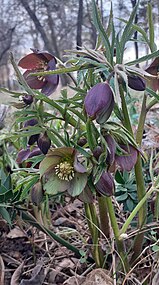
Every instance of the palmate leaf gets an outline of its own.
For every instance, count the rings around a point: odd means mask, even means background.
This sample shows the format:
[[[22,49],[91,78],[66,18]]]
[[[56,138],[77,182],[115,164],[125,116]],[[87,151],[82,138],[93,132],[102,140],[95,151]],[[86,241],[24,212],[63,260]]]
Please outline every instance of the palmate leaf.
[[[111,52],[111,48],[110,44],[109,39],[106,32],[105,31],[102,24],[99,13],[97,6],[95,2],[95,0],[93,0],[92,3],[92,16],[94,25],[97,30],[104,45],[106,49],[105,55],[109,63],[110,62],[112,65],[113,61],[113,60]]]

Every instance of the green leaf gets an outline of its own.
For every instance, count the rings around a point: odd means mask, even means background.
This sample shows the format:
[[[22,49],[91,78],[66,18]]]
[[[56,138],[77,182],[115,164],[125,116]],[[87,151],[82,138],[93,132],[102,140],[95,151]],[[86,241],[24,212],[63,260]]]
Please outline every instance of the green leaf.
[[[115,174],[115,179],[117,183],[121,184],[125,184],[125,182],[120,172],[117,170]]]
[[[128,193],[127,192],[121,195],[116,197],[116,198],[118,202],[122,202],[126,200],[128,197]]]
[[[95,0],[93,0],[92,3],[93,7],[92,12],[92,16],[94,25],[98,32],[106,49],[106,51],[105,55],[108,61],[108,62],[112,63],[113,61],[113,59],[111,53],[111,48],[110,44],[109,39],[103,27],[100,17],[99,12],[97,6],[95,2]]]
[[[130,62],[126,63],[128,65],[135,65],[145,61],[147,61],[156,57],[159,57],[159,50],[155,51],[148,55],[146,55],[142,57],[140,57],[140,58]]]
[[[152,7],[150,3],[148,3],[147,10],[148,16],[149,32],[149,38],[150,46],[149,44],[151,51],[151,52],[155,51],[157,48],[154,42],[154,23],[152,11]]]
[[[132,200],[131,199],[127,199],[126,201],[126,205],[129,212],[133,212],[131,211],[133,210],[135,206]]]
[[[21,194],[20,199],[21,201],[25,199],[26,199],[26,198],[28,195],[29,190],[30,190],[39,179],[39,176],[35,176],[33,177],[32,177],[30,181],[28,183],[24,184],[24,187]]]
[[[147,93],[148,93],[158,100],[159,102],[159,96],[156,92],[151,89],[152,88],[147,87],[146,89]]]
[[[0,205],[0,214],[2,215],[3,219],[5,219],[10,226],[11,226],[12,222],[8,211],[7,211],[5,207],[1,207]]]
[[[132,28],[132,25],[137,12],[138,7],[139,3],[139,1],[138,1],[133,10],[125,27],[123,33],[121,37],[120,43],[121,51],[121,55],[122,53],[121,59],[123,59],[123,56],[126,42],[129,41],[134,32]]]

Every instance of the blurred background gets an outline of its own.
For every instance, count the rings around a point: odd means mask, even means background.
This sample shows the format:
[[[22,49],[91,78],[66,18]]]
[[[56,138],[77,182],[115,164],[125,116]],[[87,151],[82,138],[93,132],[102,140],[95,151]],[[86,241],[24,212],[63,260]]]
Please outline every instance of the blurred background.
[[[96,42],[97,34],[92,22],[91,9],[91,0],[29,0],[0,0],[0,78],[0,86],[16,89],[16,86],[14,82],[14,73],[9,62],[9,52],[12,51],[16,60],[19,60],[21,57],[30,52],[30,47],[49,51],[59,58],[64,61],[67,59],[62,56],[66,54],[65,50],[73,49],[79,46],[94,48]],[[115,22],[115,26],[116,32],[120,32],[124,23],[117,18],[128,19],[133,7],[136,3],[136,0],[112,0]],[[133,41],[128,44],[126,51],[126,60],[133,59],[147,53],[148,51],[145,45],[140,40],[137,34],[134,34],[134,38],[138,38],[138,41],[135,45]],[[144,27],[147,32],[147,20],[146,11],[147,1],[141,0],[135,22],[143,27]],[[110,0],[96,0],[100,10],[103,24],[106,28],[108,20],[111,3]],[[159,0],[150,1],[153,7],[156,43],[158,46],[159,32]],[[67,80],[63,79],[62,85],[67,85]]]

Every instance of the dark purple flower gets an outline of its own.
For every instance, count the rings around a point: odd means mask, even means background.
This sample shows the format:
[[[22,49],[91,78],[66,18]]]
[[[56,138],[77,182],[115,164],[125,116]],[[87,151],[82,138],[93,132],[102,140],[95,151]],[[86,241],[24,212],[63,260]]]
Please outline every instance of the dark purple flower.
[[[114,193],[115,185],[114,180],[111,174],[109,173],[111,172],[106,171],[104,172],[103,172],[100,178],[96,184],[95,186],[98,193],[102,195],[108,196],[112,196]]]
[[[42,154],[41,150],[37,147],[34,147],[31,151],[31,149],[28,145],[26,149],[24,149],[20,150],[17,156],[16,162],[19,164],[20,164],[28,159],[32,157],[37,156]]]
[[[25,121],[24,126],[25,128],[37,125],[38,123],[39,122],[35,119],[31,119],[27,121]],[[33,145],[36,141],[37,143],[38,137],[39,139],[39,134],[34,134],[36,135],[32,135],[29,137],[28,144],[29,145]]]
[[[156,92],[158,89],[159,91],[159,80],[158,76],[159,70],[159,57],[155,58],[151,63],[151,64],[144,70],[148,73],[152,75],[154,75],[154,77],[152,77],[148,78],[147,83],[147,85],[151,88]],[[156,79],[155,77],[156,75]]]
[[[114,107],[114,98],[113,93],[108,83],[98,83],[90,89],[87,94],[84,101],[84,106],[87,114],[92,120],[95,119],[100,124],[104,123],[107,121],[111,114]]]
[[[115,159],[116,164],[118,165],[121,171],[131,171],[135,164],[136,164],[138,155],[138,151],[134,146],[130,145],[120,145],[121,149],[123,149],[123,154],[119,155],[116,154]]]
[[[116,144],[116,143],[114,139],[110,134],[106,134],[104,137],[106,141],[108,146],[107,151],[107,157],[106,161],[109,167],[110,166],[114,163],[115,158]]]
[[[144,91],[146,87],[146,81],[142,78],[138,76],[134,75],[135,76],[128,76],[128,86],[132,89],[138,91]]]
[[[47,52],[34,49],[32,49],[33,53],[28,54],[19,61],[18,65],[23,68],[27,70],[25,72],[23,75],[27,82],[30,87],[34,89],[41,89],[41,92],[45,94],[47,96],[51,95],[56,89],[58,85],[59,81],[59,75],[53,74],[54,75],[36,76],[30,76],[30,73],[35,73],[39,72],[55,70],[56,68],[56,58],[51,54]]]
[[[48,151],[51,145],[51,141],[48,136],[46,132],[41,134],[40,134],[37,141],[38,146],[42,152],[43,154],[47,154]]]

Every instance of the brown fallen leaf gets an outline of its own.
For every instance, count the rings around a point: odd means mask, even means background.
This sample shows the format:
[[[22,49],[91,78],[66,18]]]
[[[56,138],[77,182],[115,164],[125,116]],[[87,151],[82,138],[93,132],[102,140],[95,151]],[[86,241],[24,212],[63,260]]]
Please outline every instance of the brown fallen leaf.
[[[108,271],[104,269],[98,268],[99,269],[95,269],[90,272],[87,276],[85,282],[80,285],[113,285],[113,280],[109,275],[109,271]]]
[[[9,233],[7,234],[7,238],[14,239],[15,238],[26,237],[26,234],[18,227],[14,227],[16,228],[11,229]]]
[[[75,277],[77,276],[73,276],[69,278],[62,284],[65,285],[82,285],[85,279],[85,277],[83,276],[79,276]]]
[[[45,278],[44,270],[43,265],[42,261],[41,263],[40,261],[34,268],[32,272],[32,277],[29,279],[28,280],[24,279],[21,281],[20,285],[42,285]]]
[[[19,279],[23,269],[24,263],[23,261],[14,272],[12,276],[10,285],[19,285]]]
[[[0,284],[3,285],[4,285],[4,277],[5,269],[3,260],[0,254]]]

